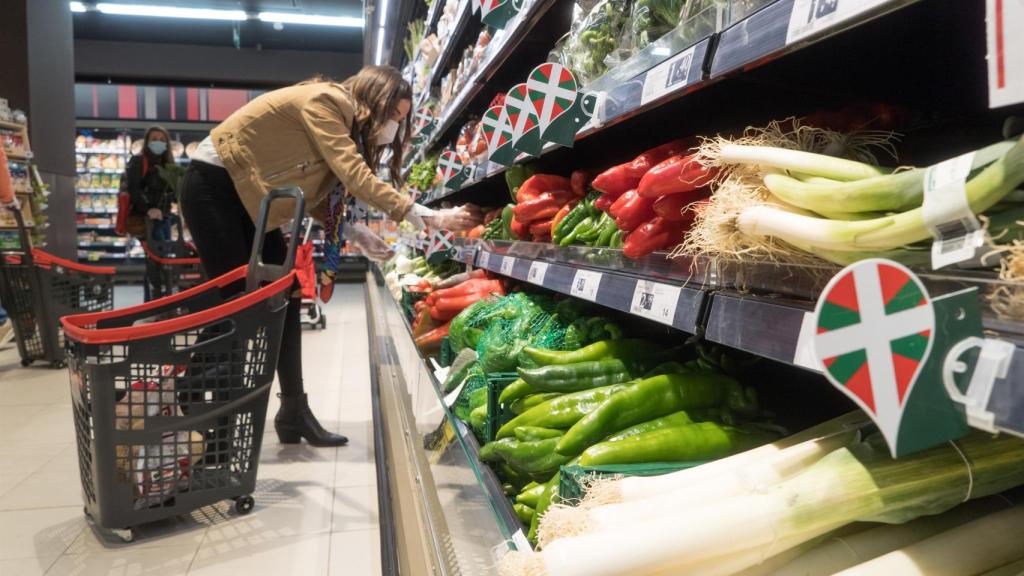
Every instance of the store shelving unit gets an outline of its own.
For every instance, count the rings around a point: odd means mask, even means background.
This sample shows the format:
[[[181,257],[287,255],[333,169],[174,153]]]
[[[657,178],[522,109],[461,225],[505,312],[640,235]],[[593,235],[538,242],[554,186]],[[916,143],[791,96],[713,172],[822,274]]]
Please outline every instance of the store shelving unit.
[[[131,258],[138,258],[142,255],[141,246],[135,239],[118,236],[113,233],[117,216],[120,181],[127,163],[131,156],[130,146],[131,138],[125,133],[106,139],[92,137],[91,133],[82,132],[76,142],[76,168],[78,175],[76,183],[76,204],[78,236],[78,260],[89,262],[126,263]]]
[[[38,199],[33,189],[33,181],[37,176],[31,164],[32,154],[27,124],[0,121],[0,146],[3,146],[8,160],[8,169],[11,174],[16,197],[20,202],[25,225],[32,230],[32,236],[39,239],[41,230],[37,230],[35,214],[39,214],[46,208],[45,201]],[[5,211],[0,210],[0,247],[17,246],[17,225],[14,217]]]

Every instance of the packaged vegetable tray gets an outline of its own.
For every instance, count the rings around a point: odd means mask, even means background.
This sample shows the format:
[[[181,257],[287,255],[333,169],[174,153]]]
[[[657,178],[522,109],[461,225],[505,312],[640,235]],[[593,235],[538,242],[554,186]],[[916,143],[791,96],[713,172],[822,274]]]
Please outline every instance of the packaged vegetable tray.
[[[619,476],[656,476],[670,473],[704,464],[704,462],[663,462],[659,463],[627,464],[592,466],[583,466],[576,464],[562,466],[559,483],[559,495],[562,500],[570,502],[577,502],[583,499],[587,492],[587,486],[592,479]]]

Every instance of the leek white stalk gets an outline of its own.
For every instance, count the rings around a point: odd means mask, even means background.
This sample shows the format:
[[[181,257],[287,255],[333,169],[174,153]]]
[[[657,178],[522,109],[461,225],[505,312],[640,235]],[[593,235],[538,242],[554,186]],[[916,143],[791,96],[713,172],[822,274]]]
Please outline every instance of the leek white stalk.
[[[903,524],[886,524],[851,534],[826,538],[822,543],[772,572],[773,576],[827,576],[890,552],[899,549],[992,513],[1008,508],[1013,504],[1004,498],[995,496],[966,503],[939,515],[922,517]]]
[[[830,453],[859,440],[859,431],[849,430],[793,446],[763,460],[694,482],[651,498],[596,507],[582,507],[560,506],[550,508],[541,520],[538,535],[542,547],[559,538],[607,530],[633,525],[640,527],[662,516],[666,509],[685,510],[705,506],[750,493],[765,492],[808,467]]]
[[[1024,557],[1024,548],[1021,544],[1020,535],[1024,530],[1024,505],[1015,507],[992,514],[840,572],[835,576],[889,576],[895,574],[903,576],[959,576],[969,574],[976,574],[999,567]]]
[[[985,573],[981,576],[1019,576],[1024,573],[1024,559],[1020,560]]]
[[[741,232],[751,235],[776,237],[798,246],[808,246],[819,249],[845,251],[890,250],[930,238],[930,233],[923,220],[923,209],[919,208],[876,219],[860,221],[836,221],[802,216],[767,206],[760,205],[744,209],[737,218],[737,225]],[[991,163],[966,183],[966,196],[972,211],[979,214],[992,207],[1024,181],[1024,138],[997,160]]]
[[[502,562],[502,576],[652,576],[672,570],[687,575],[693,569],[716,574],[715,563],[728,561],[728,569],[736,572],[746,567],[732,560],[742,554],[748,563],[780,552],[854,521],[902,522],[949,509],[967,496],[984,497],[1024,483],[1024,467],[1019,464],[1024,451],[1024,440],[1005,436],[995,437],[974,433],[958,441],[959,450],[947,444],[896,460],[890,458],[883,442],[876,438],[855,446],[834,451],[803,472],[764,493],[748,494],[687,509],[663,508],[661,516],[642,525],[628,525],[586,535],[557,539],[538,553],[511,553]]]
[[[773,147],[722,143],[717,158],[720,165],[741,164],[777,168],[813,176],[818,176],[843,181],[864,179],[886,174],[884,169],[868,164],[821,154]]]
[[[631,502],[659,496],[666,493],[715,480],[735,471],[769,462],[778,469],[780,475],[792,474],[831,451],[823,446],[815,446],[812,441],[842,434],[848,431],[860,429],[871,421],[858,409],[777,441],[748,451],[699,466],[660,476],[637,476],[595,481],[589,488],[582,507],[589,507],[620,502]],[[805,445],[796,450],[789,449],[801,444]]]
[[[765,187],[774,195],[795,206],[821,213],[836,211],[855,213],[878,211],[901,211],[918,206],[922,203],[924,170],[915,169],[882,176],[877,176],[854,181],[831,183],[802,182],[795,178],[781,174],[767,174],[764,178]]]

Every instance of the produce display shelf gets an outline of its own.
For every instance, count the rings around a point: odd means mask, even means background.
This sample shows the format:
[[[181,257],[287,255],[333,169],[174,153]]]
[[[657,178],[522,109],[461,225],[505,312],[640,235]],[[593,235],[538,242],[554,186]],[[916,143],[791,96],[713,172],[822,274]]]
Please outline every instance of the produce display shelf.
[[[456,10],[457,14],[449,35],[441,49],[437,60],[434,64],[427,86],[431,87],[439,85],[443,76],[447,73],[449,63],[453,57],[460,38],[468,23],[471,13],[469,2],[468,0],[460,0]]]
[[[119,194],[119,189],[115,188],[79,188],[75,191],[80,194],[110,194],[114,195]]]
[[[449,258],[560,293],[584,299],[622,312],[661,323],[711,341],[792,366],[819,372],[809,347],[814,333],[812,313],[816,297],[838,268],[714,261],[706,258],[666,258],[666,253],[656,253],[638,260],[626,259],[619,250],[604,248],[566,247],[528,242],[466,241],[459,239],[454,246]],[[1024,436],[1024,389],[1018,383],[1024,381],[1024,338],[1020,324],[1001,320],[988,309],[982,309],[982,322],[988,336],[1015,344],[1007,375],[995,381],[989,406],[997,429]],[[976,287],[982,298],[998,286],[1013,287],[988,273],[956,274],[920,272],[919,276],[933,298]]]
[[[6,151],[5,153],[9,161],[24,162],[29,162],[30,156],[23,152]]]
[[[425,35],[429,35],[430,33],[435,31],[437,24],[443,11],[443,1],[434,0],[430,5],[425,20]]]
[[[715,49],[710,71],[711,77],[717,77],[739,69],[749,69],[807,46],[833,35],[846,31],[920,0],[865,0],[847,3],[833,2],[826,6],[817,7],[816,3],[803,0],[777,0],[731,25],[721,33]],[[798,32],[802,27],[806,32]]]
[[[488,54],[486,60],[480,63],[474,73],[466,82],[460,93],[451,100],[430,139],[428,139],[420,149],[426,151],[433,148],[446,136],[456,120],[463,115],[467,107],[512,55],[516,49],[557,0],[528,0],[517,16],[506,26],[505,31],[499,43],[492,42],[488,47]]]

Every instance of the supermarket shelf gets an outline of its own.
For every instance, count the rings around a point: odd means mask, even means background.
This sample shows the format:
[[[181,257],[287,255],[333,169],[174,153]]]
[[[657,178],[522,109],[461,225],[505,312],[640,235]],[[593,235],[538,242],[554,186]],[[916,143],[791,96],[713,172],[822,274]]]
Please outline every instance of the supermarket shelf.
[[[920,0],[868,0],[857,3],[857,8],[848,8],[850,16],[841,20],[833,18],[831,26],[827,19],[820,20],[809,35],[795,40],[790,33],[791,21],[801,17],[793,14],[795,0],[777,0],[734,24],[721,33],[710,71],[712,78],[740,69],[748,69],[836,34],[846,31],[905,6],[915,3]],[[833,16],[843,16],[841,8]]]
[[[112,224],[99,224],[77,223],[76,227],[79,229],[98,230],[114,230],[116,225]]]
[[[425,28],[424,37],[436,31],[436,26],[443,11],[444,0],[434,0],[429,7],[428,12],[425,18]]]
[[[5,154],[10,161],[23,162],[27,162],[30,160],[30,156],[25,153],[16,152],[9,150],[5,150]]]
[[[132,154],[128,151],[124,150],[119,150],[96,148],[88,148],[84,149],[76,149],[75,152],[77,154],[105,154],[103,155],[115,154],[125,156],[129,156]]]
[[[83,249],[96,248],[128,248],[132,246],[127,242],[79,242],[78,247]]]
[[[672,273],[672,264],[662,265],[657,261],[665,262],[663,253],[633,263],[623,256],[620,250],[563,248],[548,244],[517,242],[484,241],[475,254],[475,266],[560,293],[588,300],[619,311],[645,318],[694,334],[699,332],[701,318],[706,301],[706,293],[698,287],[686,286],[680,275]],[[638,275],[642,269],[653,273]],[[662,273],[655,272],[658,266]]]
[[[453,57],[457,45],[468,22],[472,12],[468,0],[460,0],[456,10],[457,14],[451,31],[440,51],[438,59],[434,64],[427,86],[428,88],[439,85],[442,79],[449,69],[449,64]]]

